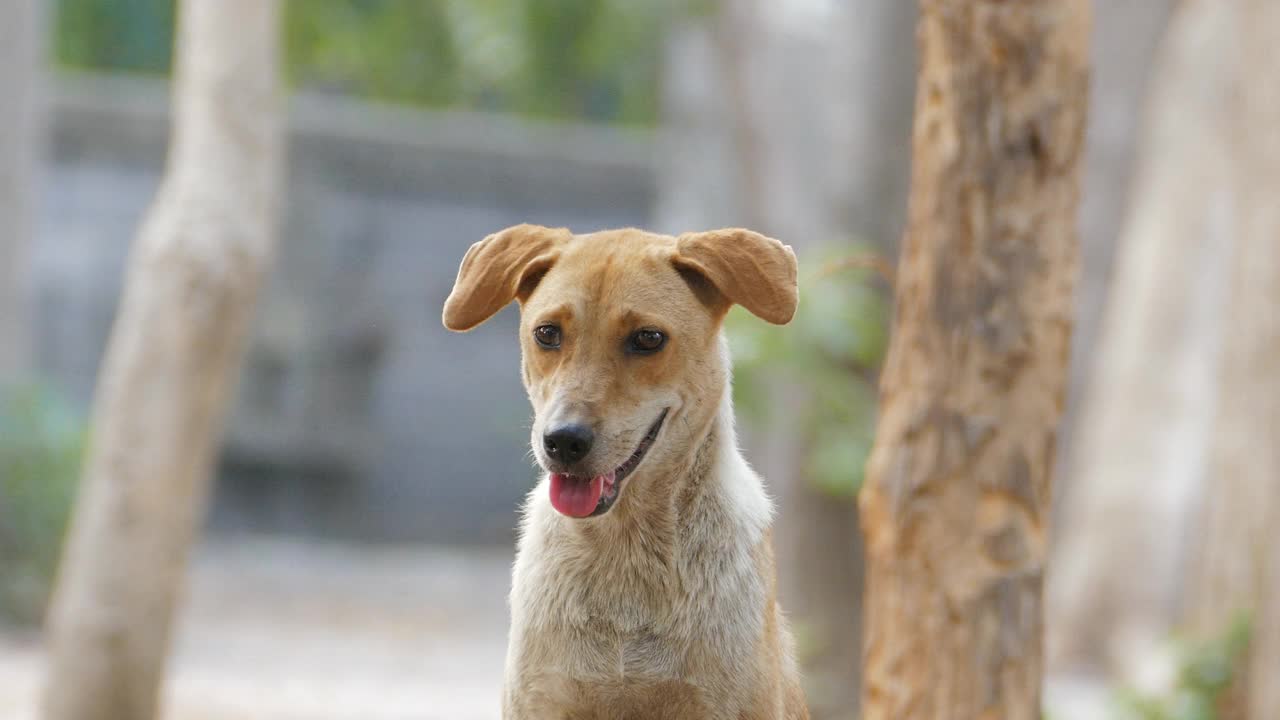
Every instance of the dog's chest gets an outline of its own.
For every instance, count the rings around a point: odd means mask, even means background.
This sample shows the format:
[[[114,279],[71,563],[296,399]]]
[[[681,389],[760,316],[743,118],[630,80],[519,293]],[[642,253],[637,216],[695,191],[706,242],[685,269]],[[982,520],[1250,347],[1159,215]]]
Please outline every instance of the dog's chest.
[[[713,563],[700,562],[692,566],[676,562],[660,569],[649,565],[620,563],[608,566],[580,563],[560,555],[561,562],[542,562],[524,572],[517,570],[512,605],[521,615],[514,624],[513,651],[526,657],[539,657],[545,666],[577,678],[608,678],[628,682],[667,681],[701,675],[709,662],[722,668],[733,667],[752,655],[760,635],[764,590],[746,551],[720,547]]]
[[[581,625],[544,627],[525,638],[530,657],[540,657],[542,662],[525,663],[517,685],[527,689],[518,702],[527,706],[529,713],[517,717],[615,720],[634,719],[706,720],[719,717],[713,691],[708,687],[705,664],[698,663],[690,638],[668,627],[652,626],[624,629],[600,618]]]
[[[668,678],[677,676],[686,654],[686,640],[669,631],[658,631],[651,628],[643,628],[635,631],[620,633],[618,643],[619,663],[623,676],[636,677]]]
[[[532,654],[545,655],[548,667],[556,668],[573,677],[659,681],[682,676],[691,647],[697,643],[697,631],[658,594],[636,587],[629,593],[625,583],[606,590],[596,587],[593,592],[584,592],[570,581],[566,592],[548,593],[526,604],[537,620],[524,630],[523,642]]]
[[[588,543],[559,524],[535,513],[523,536],[513,577],[511,642],[507,671],[508,705],[514,708],[538,708],[539,712],[515,713],[509,717],[592,718],[655,718],[654,707],[671,708],[670,718],[733,718],[759,673],[756,666],[768,594],[754,550],[760,544],[760,535],[727,522],[728,512],[701,521],[695,529],[680,531],[677,542],[655,542],[653,534],[613,537]]]
[[[544,720],[716,720],[733,716],[724,714],[724,709],[708,699],[705,692],[693,685],[679,680],[622,683],[615,681],[594,681],[557,676],[543,678],[537,683],[538,691],[523,694],[509,703],[510,717]]]

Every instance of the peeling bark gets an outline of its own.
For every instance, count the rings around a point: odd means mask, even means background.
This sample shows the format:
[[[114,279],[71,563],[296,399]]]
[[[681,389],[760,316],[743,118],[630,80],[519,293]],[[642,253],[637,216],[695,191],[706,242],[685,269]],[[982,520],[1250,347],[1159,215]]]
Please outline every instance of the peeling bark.
[[[45,720],[143,720],[156,717],[166,654],[188,553],[199,526],[209,488],[212,463],[247,335],[252,304],[275,245],[281,157],[277,45],[279,4],[274,0],[184,0],[181,6],[174,91],[174,132],[165,179],[133,249],[123,298],[101,372],[93,413],[93,436],[52,609],[49,628],[51,660],[42,712]]]
[[[864,717],[874,720],[995,718],[1030,719],[1040,717],[1041,655],[1041,595],[1051,503],[1050,480],[1067,370],[1077,255],[1076,214],[1088,87],[1088,4],[1082,0],[999,3],[922,0],[918,33],[921,64],[917,91],[909,220],[897,280],[893,335],[882,381],[879,429],[860,503],[869,561],[864,644]]]

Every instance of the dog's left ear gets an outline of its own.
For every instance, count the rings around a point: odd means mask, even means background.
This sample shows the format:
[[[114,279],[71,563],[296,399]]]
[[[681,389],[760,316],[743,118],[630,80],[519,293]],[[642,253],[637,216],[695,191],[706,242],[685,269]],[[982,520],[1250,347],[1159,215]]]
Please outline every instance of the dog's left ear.
[[[774,239],[750,230],[733,228],[685,234],[678,236],[676,254],[672,261],[679,267],[691,269],[703,276],[728,300],[738,304],[767,322],[780,325],[788,323],[794,315],[798,303],[797,261],[792,248]]]
[[[463,259],[452,291],[444,305],[442,324],[451,331],[467,331],[482,323],[517,298],[524,300],[532,291],[538,278],[548,270],[557,258],[560,245],[573,236],[567,228],[548,228],[536,225],[522,224],[495,233],[472,245]]]

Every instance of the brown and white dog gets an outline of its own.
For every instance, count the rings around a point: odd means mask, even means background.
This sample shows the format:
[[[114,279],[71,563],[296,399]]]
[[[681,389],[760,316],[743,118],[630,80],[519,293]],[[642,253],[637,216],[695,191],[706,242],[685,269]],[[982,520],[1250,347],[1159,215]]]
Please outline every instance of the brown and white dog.
[[[737,447],[730,393],[730,361],[720,325],[733,302],[772,324],[790,321],[797,305],[797,266],[791,248],[755,232],[735,228],[670,237],[629,228],[576,236],[568,230],[521,224],[487,237],[468,250],[442,314],[445,327],[460,332],[476,327],[515,299],[521,303],[522,374],[534,411],[532,450],[547,474],[528,498],[514,571],[503,709],[506,720],[546,719],[793,720],[807,717],[788,630],[776,601],[770,499]]]

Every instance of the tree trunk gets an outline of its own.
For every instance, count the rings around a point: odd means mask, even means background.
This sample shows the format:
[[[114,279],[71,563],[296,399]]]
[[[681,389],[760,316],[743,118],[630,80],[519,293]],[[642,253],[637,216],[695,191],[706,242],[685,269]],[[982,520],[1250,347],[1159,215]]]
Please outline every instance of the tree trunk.
[[[791,242],[800,252],[839,242],[868,241],[885,248],[891,228],[901,228],[907,180],[892,169],[907,165],[906,126],[912,110],[894,94],[911,87],[910,7],[896,0],[871,0],[807,8],[792,4],[734,0],[722,4],[716,37],[736,166],[731,174],[739,186],[739,221]],[[803,425],[804,391],[781,380],[773,383],[770,418],[754,444],[759,465],[778,499],[779,514],[774,530],[781,602],[799,637],[801,663],[810,711],[815,720],[856,717],[859,698],[863,556],[856,506],[818,489],[804,469],[810,443],[794,429]]]
[[[1099,329],[1107,302],[1119,235],[1130,195],[1140,121],[1159,41],[1164,35],[1175,0],[1114,0],[1095,4],[1091,55],[1093,70],[1085,152],[1083,186],[1080,211],[1081,265],[1076,291],[1076,308],[1067,399],[1059,440],[1060,452],[1055,473],[1055,517],[1072,489],[1069,482],[1075,439],[1082,431],[1080,416],[1086,388],[1096,363]]]
[[[201,520],[220,431],[243,350],[255,294],[275,244],[281,158],[277,45],[279,4],[274,0],[183,0],[180,10],[174,95],[173,137],[165,179],[132,252],[124,295],[100,377],[93,415],[93,437],[50,618],[51,658],[43,710],[46,720],[144,720],[156,716],[170,632],[189,549]]]
[[[664,79],[664,137],[670,144],[657,213],[659,226],[669,232],[719,225],[747,224],[785,239],[802,254],[823,244],[861,239],[889,247],[903,220],[908,148],[910,101],[899,96],[912,88],[911,5],[897,0],[863,0],[819,6],[732,0],[722,3],[717,18],[684,22],[670,38],[670,68]],[[744,428],[748,449],[778,498],[779,513],[775,533],[781,602],[798,633],[808,700],[813,718],[855,718],[859,687],[862,553],[855,506],[816,489],[805,475],[806,439],[795,431],[806,405],[799,388],[775,382],[769,420]]]
[[[825,185],[839,211],[840,226],[849,230],[855,240],[866,242],[887,257],[895,256],[905,223],[910,166],[911,125],[916,61],[913,41],[916,16],[915,3],[903,0],[853,0],[835,5],[839,8],[838,22],[832,23],[832,44],[837,55],[837,85],[831,94],[830,124],[834,138],[829,151],[839,160]]]
[[[1055,543],[1048,607],[1048,663],[1055,673],[1106,675],[1125,685],[1147,686],[1156,655],[1172,624],[1181,567],[1181,535],[1204,473],[1205,441],[1211,431],[1216,390],[1216,349],[1221,340],[1232,232],[1229,164],[1223,124],[1231,96],[1229,51],[1236,40],[1226,19],[1227,4],[1209,0],[1188,0],[1176,11],[1161,51],[1141,143],[1132,201],[1121,237],[1111,293],[1092,380],[1081,412],[1066,500]]]
[[[40,158],[38,97],[42,26],[39,0],[7,0],[0,4],[0,98],[4,98],[3,129],[0,133],[0,382],[16,379],[28,363],[29,343],[27,332],[29,316],[27,279],[30,272],[27,249],[33,226],[37,169]]]
[[[1075,218],[1088,86],[1088,4],[1083,0],[1037,0],[1011,4],[923,0],[918,31],[921,64],[917,92],[909,221],[897,281],[893,334],[882,382],[881,416],[860,506],[868,556],[864,657],[863,715],[871,720],[1040,718],[1042,598],[1051,499],[1050,480],[1067,368],[1077,247]]]
[[[1236,241],[1221,366],[1216,421],[1211,431],[1206,482],[1199,507],[1203,513],[1196,542],[1189,544],[1192,556],[1185,591],[1187,621],[1194,635],[1220,636],[1242,611],[1251,617],[1253,633],[1245,660],[1235,679],[1243,699],[1235,714],[1223,716],[1223,720],[1266,720],[1280,718],[1280,560],[1275,528],[1280,524],[1280,448],[1275,439],[1280,423],[1280,251],[1280,209],[1275,200],[1280,181],[1280,89],[1275,82],[1280,65],[1275,49],[1280,39],[1280,7],[1272,0],[1230,0],[1237,21],[1229,35],[1239,51],[1230,118],[1226,125],[1234,183]]]

